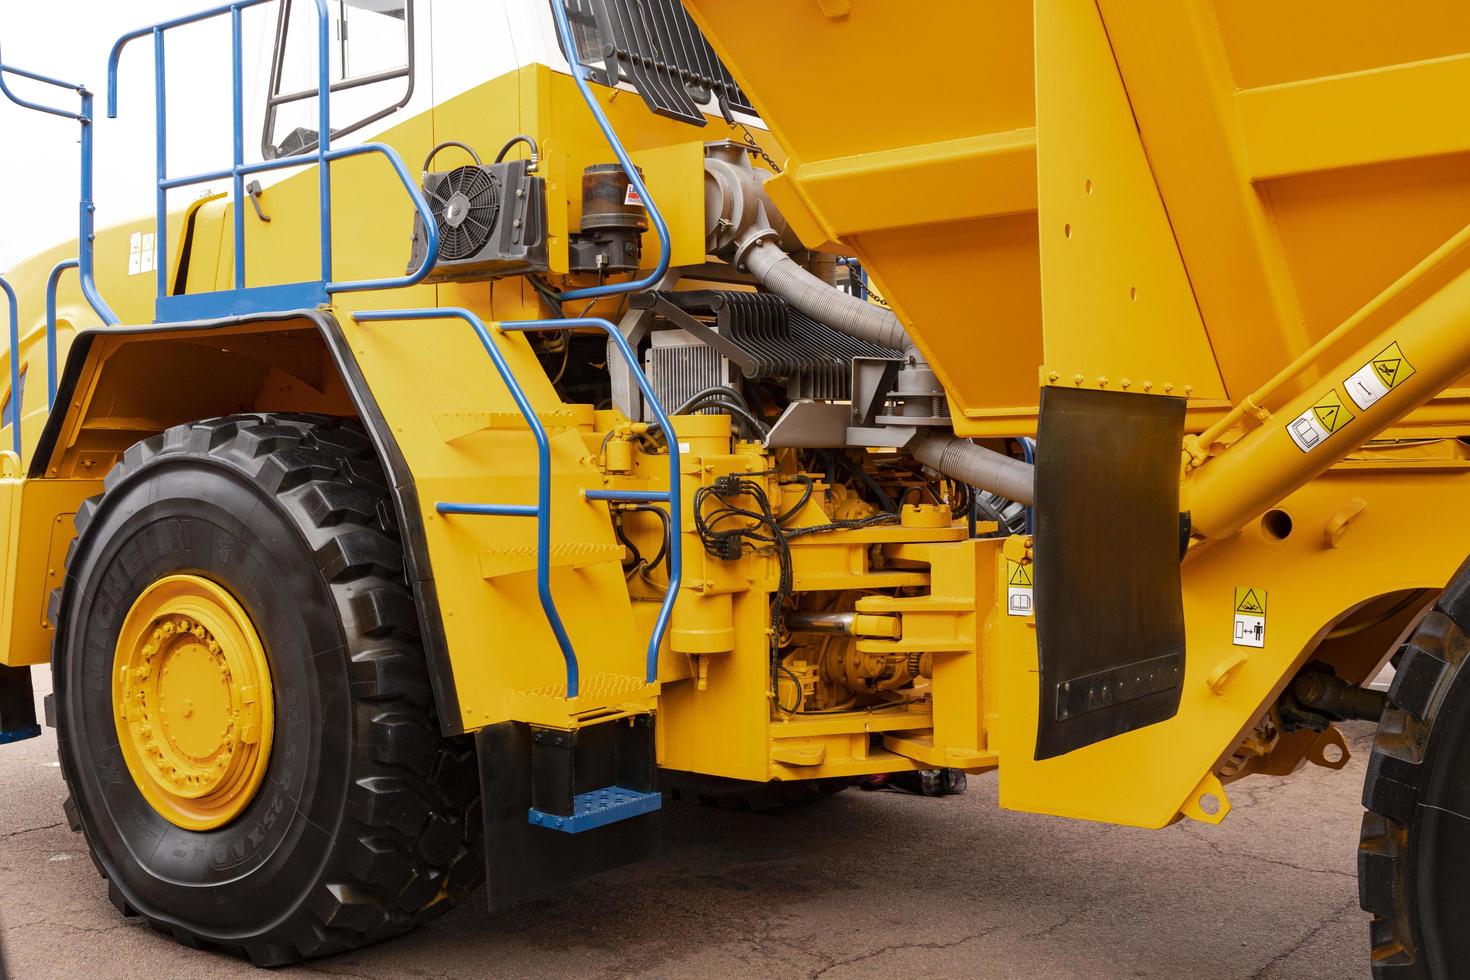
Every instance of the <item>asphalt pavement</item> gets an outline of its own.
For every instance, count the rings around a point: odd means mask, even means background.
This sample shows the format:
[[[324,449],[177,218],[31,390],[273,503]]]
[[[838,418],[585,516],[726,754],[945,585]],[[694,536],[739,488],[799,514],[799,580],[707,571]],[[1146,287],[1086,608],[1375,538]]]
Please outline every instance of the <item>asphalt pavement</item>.
[[[1359,723],[1346,728],[1354,757],[1341,773],[1309,768],[1285,778],[1253,777],[1229,787],[1234,811],[1219,828],[1185,822],[1161,831],[1144,831],[1001,811],[993,775],[970,778],[967,795],[938,799],[852,790],[784,813],[744,813],[669,803],[663,857],[588,880],[552,897],[493,915],[484,910],[482,893],[423,929],[375,947],[266,974],[235,958],[186,949],[113,910],[80,836],[68,831],[60,809],[64,795],[53,734],[0,748],[0,939],[12,978],[310,977],[413,978],[470,977],[817,977],[1136,978],[1366,978],[1367,918],[1358,908],[1354,867],[1362,782],[1372,728]],[[38,689],[49,684],[44,671],[35,671]]]

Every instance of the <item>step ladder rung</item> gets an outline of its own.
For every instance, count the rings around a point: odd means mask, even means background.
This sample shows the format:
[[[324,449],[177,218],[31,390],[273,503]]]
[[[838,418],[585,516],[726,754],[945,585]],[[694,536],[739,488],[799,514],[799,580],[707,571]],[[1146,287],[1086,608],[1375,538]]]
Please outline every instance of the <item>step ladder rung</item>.
[[[643,792],[615,785],[579,794],[573,798],[574,813],[566,817],[531,808],[528,813],[528,820],[533,825],[572,834],[578,833],[661,809],[662,795],[659,791]]]
[[[502,412],[456,412],[436,413],[432,419],[444,442],[450,443],[475,433],[488,430],[507,431],[530,431],[524,416],[518,411]],[[576,413],[567,408],[554,408],[536,412],[536,416],[548,434],[577,428],[578,420]]]
[[[584,542],[553,543],[550,551],[549,564],[551,568],[564,567],[578,568],[622,560],[625,551],[622,545]],[[535,544],[479,550],[479,559],[482,576],[487,579],[536,569],[537,559]]]

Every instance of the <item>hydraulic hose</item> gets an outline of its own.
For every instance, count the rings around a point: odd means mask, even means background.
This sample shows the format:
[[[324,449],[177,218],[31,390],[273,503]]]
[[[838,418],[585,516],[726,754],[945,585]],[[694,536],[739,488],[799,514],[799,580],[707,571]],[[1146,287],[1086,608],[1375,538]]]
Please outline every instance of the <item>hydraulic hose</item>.
[[[914,345],[897,317],[890,311],[847,294],[809,273],[786,254],[775,241],[774,232],[766,229],[764,234],[748,246],[742,257],[747,268],[764,287],[787,301],[791,306],[821,323],[861,340],[909,353]]]
[[[998,495],[1027,506],[1034,505],[1034,471],[1032,465],[978,445],[949,433],[936,433],[919,436],[908,449],[917,461],[954,479],[971,486],[989,490]]]

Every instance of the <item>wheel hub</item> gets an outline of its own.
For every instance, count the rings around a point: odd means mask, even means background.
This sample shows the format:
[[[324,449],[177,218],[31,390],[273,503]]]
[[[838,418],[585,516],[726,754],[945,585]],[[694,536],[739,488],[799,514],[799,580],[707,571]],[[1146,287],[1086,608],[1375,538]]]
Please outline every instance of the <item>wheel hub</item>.
[[[119,635],[114,659],[113,702],[120,747],[133,780],[150,805],[173,824],[193,831],[220,827],[236,817],[254,797],[265,777],[273,729],[273,701],[268,661],[261,641],[242,606],[218,584],[192,574],[166,577],[146,588],[129,610]]]

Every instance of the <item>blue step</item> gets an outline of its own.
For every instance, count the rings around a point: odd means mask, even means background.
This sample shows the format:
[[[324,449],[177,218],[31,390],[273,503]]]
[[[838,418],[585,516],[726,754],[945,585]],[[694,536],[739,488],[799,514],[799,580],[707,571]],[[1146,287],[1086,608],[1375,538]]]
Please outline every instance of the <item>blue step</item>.
[[[662,797],[661,792],[641,792],[614,785],[576,795],[573,800],[573,815],[567,816],[548,813],[531,807],[528,814],[530,824],[567,833],[579,833],[661,809]]]
[[[0,745],[40,736],[42,728],[37,724],[10,729],[0,729]]]

